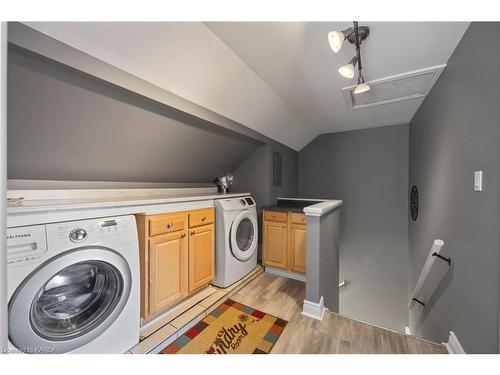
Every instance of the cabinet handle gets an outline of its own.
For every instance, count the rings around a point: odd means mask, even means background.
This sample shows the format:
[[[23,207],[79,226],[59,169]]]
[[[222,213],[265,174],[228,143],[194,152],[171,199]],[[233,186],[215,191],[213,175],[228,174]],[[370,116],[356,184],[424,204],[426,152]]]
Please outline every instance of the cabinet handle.
[[[186,233],[183,233],[181,236],[181,238],[185,238],[186,237]]]
[[[203,221],[207,220],[206,219],[205,215],[204,218],[203,216],[201,220]]]
[[[167,228],[170,229],[173,225],[173,223],[171,222],[167,224]]]
[[[191,233],[191,235],[194,235],[195,234],[195,230],[192,230]]]

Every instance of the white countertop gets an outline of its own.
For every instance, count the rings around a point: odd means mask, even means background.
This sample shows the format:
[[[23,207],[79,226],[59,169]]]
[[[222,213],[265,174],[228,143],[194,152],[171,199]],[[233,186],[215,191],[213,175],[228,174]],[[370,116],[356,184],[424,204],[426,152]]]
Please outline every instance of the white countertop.
[[[327,214],[329,212],[339,207],[343,204],[343,200],[326,200],[316,204],[308,206],[304,208],[304,213],[308,216],[316,216],[320,217]]]
[[[7,211],[7,226],[11,227],[44,224],[54,222],[81,220],[91,218],[107,217],[138,214],[155,214],[211,207],[213,207],[215,199],[231,198],[251,195],[248,193],[217,193],[215,188],[166,188],[144,189],[76,189],[58,190],[54,189],[42,190],[9,190],[7,194],[8,198],[24,198],[17,203],[8,202]],[[307,216],[322,216],[341,205],[342,200],[316,200],[319,202],[303,209]]]
[[[236,197],[248,195],[250,193],[228,193],[224,194],[220,193],[215,194],[209,193],[204,194],[196,193],[186,194],[181,193],[173,195],[163,195],[138,197],[112,197],[90,198],[43,199],[35,200],[24,200],[19,203],[8,203],[7,212],[8,215],[19,213],[37,212],[44,211],[70,210],[111,207],[136,206],[155,205],[160,204],[208,200]]]
[[[39,224],[53,222],[77,220],[95,217],[104,217],[134,214],[152,214],[200,208],[213,206],[213,201],[217,199],[230,198],[249,195],[249,193],[218,193],[205,189],[185,189],[156,189],[119,189],[115,190],[106,189],[92,191],[88,190],[60,191],[61,199],[56,199],[57,191],[9,191],[8,196],[12,198],[17,197],[25,197],[20,203],[8,203],[7,212],[7,223],[8,227]],[[50,199],[39,199],[42,198],[51,197]]]

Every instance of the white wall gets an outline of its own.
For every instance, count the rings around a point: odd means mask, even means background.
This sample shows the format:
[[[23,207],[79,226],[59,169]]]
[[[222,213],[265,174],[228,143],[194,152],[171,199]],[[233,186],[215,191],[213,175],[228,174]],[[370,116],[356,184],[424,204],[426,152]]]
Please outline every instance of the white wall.
[[[0,233],[2,233],[0,240],[0,350],[7,347],[7,334],[8,330],[7,321],[7,304],[6,249],[5,237],[6,225],[5,199],[6,195],[6,100],[6,77],[7,55],[7,22],[2,22],[0,32],[1,64],[1,74],[0,78],[1,86],[0,133],[0,224]]]
[[[240,123],[297,150],[314,136],[312,131],[291,108],[228,47],[202,23],[194,22],[117,23],[75,22],[28,22],[27,25],[63,42],[171,92]]]

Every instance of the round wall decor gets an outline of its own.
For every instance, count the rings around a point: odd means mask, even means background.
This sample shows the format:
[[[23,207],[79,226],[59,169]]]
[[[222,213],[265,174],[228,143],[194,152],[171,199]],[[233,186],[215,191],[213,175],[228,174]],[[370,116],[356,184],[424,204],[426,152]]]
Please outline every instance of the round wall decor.
[[[411,189],[410,200],[410,211],[413,221],[417,221],[416,220],[418,216],[418,190],[417,188],[414,184]]]

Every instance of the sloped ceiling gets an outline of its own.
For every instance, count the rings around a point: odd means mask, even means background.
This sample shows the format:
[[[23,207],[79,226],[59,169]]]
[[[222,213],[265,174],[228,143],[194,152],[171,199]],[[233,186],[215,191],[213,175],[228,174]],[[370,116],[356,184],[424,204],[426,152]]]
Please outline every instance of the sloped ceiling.
[[[299,149],[315,136],[313,131],[283,100],[230,49],[201,22],[128,22],[31,22],[25,24],[37,30],[173,93],[240,123],[293,148]]]
[[[338,67],[349,60],[355,50],[347,45],[336,55],[329,49],[326,36],[329,31],[349,27],[352,23],[309,22],[289,23],[277,22],[265,23],[261,22],[181,23],[172,22],[136,23],[72,23],[36,22],[26,24],[48,35],[141,78],[242,124],[295,149],[299,150],[319,134],[409,122],[423,100],[418,99],[353,111],[346,108],[341,91],[342,87],[352,85],[353,81],[344,79],[337,72]],[[363,45],[364,68],[368,81],[446,63],[467,28],[469,23],[416,23],[360,22],[371,27],[371,34]]]

